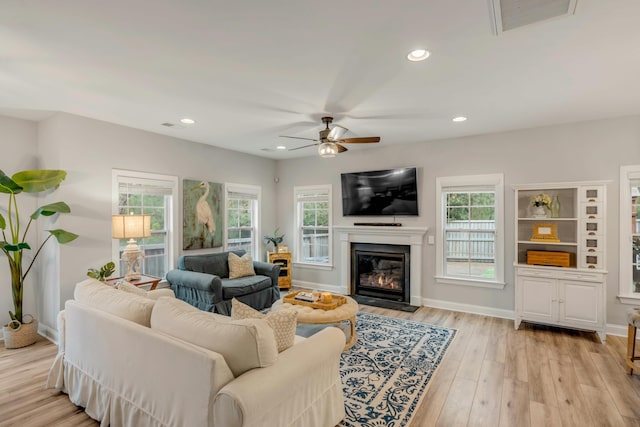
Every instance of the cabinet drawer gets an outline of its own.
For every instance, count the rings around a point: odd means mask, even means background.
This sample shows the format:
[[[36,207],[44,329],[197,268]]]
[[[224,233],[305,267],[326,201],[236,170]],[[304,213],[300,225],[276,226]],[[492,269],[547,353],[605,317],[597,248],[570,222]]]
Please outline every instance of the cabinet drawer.
[[[595,252],[593,253],[585,253],[580,256],[579,265],[580,268],[597,269],[604,269],[604,257],[602,252]]]
[[[559,279],[568,280],[573,280],[581,282],[594,282],[593,285],[594,287],[597,283],[601,283],[603,280],[602,274],[594,274],[578,272],[561,272],[558,276]]]
[[[581,228],[581,234],[585,236],[599,236],[605,234],[603,229],[604,225],[600,219],[585,219],[582,223]]]
[[[598,186],[593,187],[582,187],[580,197],[582,201],[589,202],[602,202],[604,199],[604,187]]]
[[[603,246],[604,242],[601,236],[582,236],[581,241],[581,250],[585,253],[589,253],[600,252],[604,250]]]
[[[604,217],[603,203],[599,202],[587,202],[581,204],[580,217],[587,219],[600,219]]]
[[[522,269],[518,269],[516,273],[520,276],[534,277],[545,278],[553,278],[557,277],[557,273],[553,271],[547,270]]]

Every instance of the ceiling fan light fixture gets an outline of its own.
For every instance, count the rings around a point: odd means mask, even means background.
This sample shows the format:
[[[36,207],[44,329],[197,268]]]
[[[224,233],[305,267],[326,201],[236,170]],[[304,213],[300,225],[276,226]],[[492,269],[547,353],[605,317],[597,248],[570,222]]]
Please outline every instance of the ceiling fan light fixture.
[[[287,148],[287,147],[283,145],[279,145],[275,148],[278,150],[286,150]]]
[[[194,120],[190,118],[183,118],[179,121],[183,124],[195,124],[195,120]]]
[[[463,116],[457,116],[452,119],[453,122],[463,122],[467,120],[467,117]]]
[[[338,147],[335,143],[331,142],[323,142],[319,145],[318,150],[318,152],[321,157],[326,158],[330,158],[335,157],[338,153]]]
[[[414,62],[422,61],[426,59],[430,56],[430,52],[424,49],[416,49],[408,53],[407,58],[408,60]]]

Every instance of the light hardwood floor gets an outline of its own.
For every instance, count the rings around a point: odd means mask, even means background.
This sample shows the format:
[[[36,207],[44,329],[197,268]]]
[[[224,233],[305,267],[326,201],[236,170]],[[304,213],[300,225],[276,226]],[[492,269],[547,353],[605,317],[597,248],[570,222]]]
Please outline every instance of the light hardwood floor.
[[[436,426],[536,426],[640,426],[640,375],[628,376],[625,371],[626,338],[609,336],[605,345],[601,344],[595,334],[524,324],[519,331],[513,330],[513,321],[422,307],[415,314],[364,306],[360,306],[362,311],[458,329],[457,335],[433,378],[409,427]],[[34,345],[23,349],[5,350],[0,344],[0,426],[85,426],[98,425],[79,408],[69,402],[67,396],[43,388],[46,376],[56,353],[56,346],[43,339]]]

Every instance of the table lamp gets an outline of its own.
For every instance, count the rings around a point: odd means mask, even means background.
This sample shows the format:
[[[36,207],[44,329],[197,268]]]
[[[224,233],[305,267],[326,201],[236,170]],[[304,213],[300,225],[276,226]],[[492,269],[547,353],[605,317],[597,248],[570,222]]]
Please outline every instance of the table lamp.
[[[124,279],[128,281],[133,280],[138,280],[142,277],[139,270],[141,261],[144,256],[144,251],[138,245],[135,239],[147,237],[151,236],[150,225],[151,215],[128,214],[130,215],[112,215],[112,237],[115,239],[129,239],[125,248],[122,254],[122,260],[127,263],[127,270]]]

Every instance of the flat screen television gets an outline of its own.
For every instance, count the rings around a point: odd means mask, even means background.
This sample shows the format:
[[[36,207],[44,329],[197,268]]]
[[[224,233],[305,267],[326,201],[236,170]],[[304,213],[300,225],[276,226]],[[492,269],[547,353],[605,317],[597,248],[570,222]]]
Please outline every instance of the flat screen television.
[[[383,170],[341,174],[343,216],[393,216],[397,215],[418,216],[417,183],[416,168],[412,167]]]

